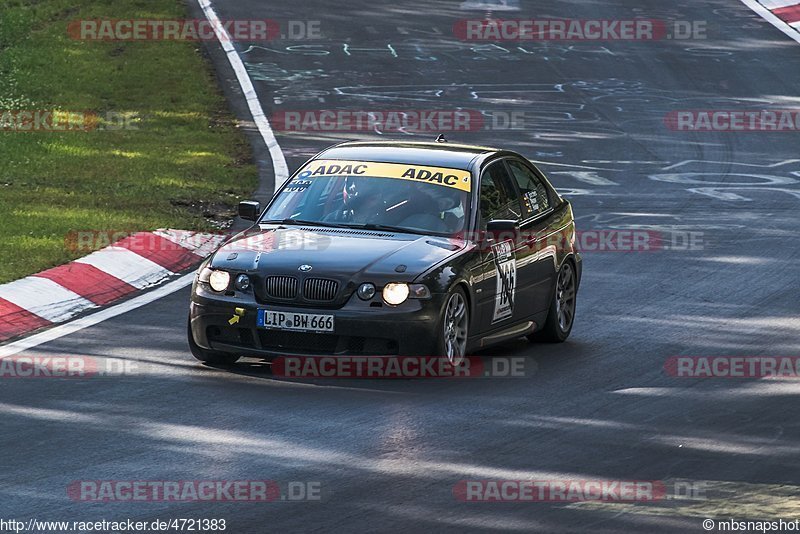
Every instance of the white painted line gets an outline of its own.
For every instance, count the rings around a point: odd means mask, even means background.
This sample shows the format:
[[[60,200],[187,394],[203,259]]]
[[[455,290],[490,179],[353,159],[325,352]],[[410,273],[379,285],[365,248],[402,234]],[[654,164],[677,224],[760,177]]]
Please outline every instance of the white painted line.
[[[84,329],[120,315],[155,301],[163,297],[171,294],[191,284],[196,274],[190,273],[144,294],[124,302],[101,310],[96,313],[83,317],[71,322],[56,326],[50,329],[12,343],[0,347],[0,358],[7,357]],[[186,312],[188,316],[188,306]]]
[[[520,9],[518,0],[468,0],[461,3],[459,7],[460,10],[501,11],[505,12],[512,11],[519,11]]]
[[[232,39],[211,6],[210,0],[198,0],[199,5],[214,29],[217,37],[236,75],[254,120],[265,143],[269,150],[273,165],[276,186],[289,177],[289,170],[283,153],[278,143],[274,133],[265,115],[251,80],[243,63],[232,43]]]
[[[62,322],[84,310],[96,306],[92,302],[69,290],[57,283],[49,279],[31,276],[8,283],[0,286],[0,298],[7,300],[28,311],[51,322]]]
[[[203,258],[211,254],[227,236],[220,234],[213,234],[171,229],[160,229],[153,232],[154,234],[169,240],[191,251],[195,254]]]
[[[782,20],[756,0],[741,0],[744,4],[754,11],[771,24],[780,30],[788,36],[800,44],[800,32],[793,27]]]
[[[162,281],[172,275],[173,273],[152,261],[136,253],[124,248],[111,246],[74,261],[91,265],[110,275],[122,280],[139,289],[150,287]]]
[[[760,0],[761,4],[768,9],[772,10],[793,5],[797,5],[799,3],[798,0]]]

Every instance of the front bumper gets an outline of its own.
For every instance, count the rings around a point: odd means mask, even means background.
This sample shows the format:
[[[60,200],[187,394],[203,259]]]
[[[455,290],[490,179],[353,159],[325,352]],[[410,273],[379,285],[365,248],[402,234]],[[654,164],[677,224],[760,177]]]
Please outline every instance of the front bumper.
[[[241,298],[212,295],[202,291],[193,291],[190,307],[190,327],[195,343],[204,349],[247,356],[266,357],[294,355],[374,355],[429,356],[435,354],[439,319],[446,295],[435,294],[424,300],[410,299],[395,308],[384,303],[379,308],[354,296],[340,309],[296,307],[283,305],[243,302]],[[316,314],[330,314],[334,316],[335,328],[333,333],[309,333],[267,329],[257,326],[257,313],[259,309]],[[236,314],[237,307],[245,312]]]

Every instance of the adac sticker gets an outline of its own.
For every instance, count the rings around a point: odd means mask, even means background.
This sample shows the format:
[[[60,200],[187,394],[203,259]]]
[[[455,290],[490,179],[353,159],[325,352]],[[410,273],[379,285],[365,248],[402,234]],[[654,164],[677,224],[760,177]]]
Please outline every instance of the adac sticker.
[[[467,192],[471,191],[471,175],[470,171],[458,169],[424,166],[409,164],[383,163],[339,160],[316,160],[307,164],[294,180],[305,180],[322,176],[362,176],[401,179],[454,188]]]
[[[513,309],[515,300],[516,280],[516,261],[514,249],[514,245],[512,241],[503,241],[492,246],[497,273],[496,282],[495,302],[493,320],[495,322],[510,317],[513,313]]]

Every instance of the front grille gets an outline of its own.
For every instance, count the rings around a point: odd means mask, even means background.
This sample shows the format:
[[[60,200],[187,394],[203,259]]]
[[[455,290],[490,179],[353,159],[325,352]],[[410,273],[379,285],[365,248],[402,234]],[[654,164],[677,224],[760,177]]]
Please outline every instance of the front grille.
[[[305,280],[303,287],[303,295],[305,299],[309,301],[326,302],[333,301],[337,293],[339,284],[335,280],[316,278],[310,278]]]
[[[347,355],[386,356],[397,355],[399,351],[399,346],[396,340],[355,336],[341,336],[334,334],[295,332],[261,329],[257,332],[262,349],[277,352],[284,351],[290,353],[296,353],[314,355]]]
[[[297,278],[289,276],[271,276],[266,279],[266,292],[269,297],[277,299],[296,299],[298,287],[298,282]]]
[[[221,328],[217,326],[209,326],[206,331],[207,339],[212,342],[216,342],[252,348],[256,348],[252,331],[248,328]]]
[[[280,351],[284,350],[290,352],[294,351],[304,353],[322,355],[332,355],[335,353],[340,337],[333,334],[322,334],[268,330],[260,330],[258,334],[263,349],[275,351]]]

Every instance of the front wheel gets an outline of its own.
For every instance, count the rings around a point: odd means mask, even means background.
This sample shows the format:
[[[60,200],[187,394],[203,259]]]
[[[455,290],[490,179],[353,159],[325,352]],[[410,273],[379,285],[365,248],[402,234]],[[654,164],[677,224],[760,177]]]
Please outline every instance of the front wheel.
[[[187,326],[188,342],[191,354],[198,360],[213,365],[229,365],[233,364],[239,359],[238,355],[213,351],[201,348],[195,342],[191,328],[190,318],[187,322]]]
[[[457,367],[461,365],[465,359],[469,325],[469,312],[464,291],[459,286],[449,294],[440,320],[439,349],[441,355],[446,357],[450,365]]]
[[[543,341],[557,343],[565,341],[570,335],[574,320],[576,307],[577,277],[573,266],[568,260],[562,266],[559,272],[553,297],[545,324],[542,330],[530,335],[529,339],[533,341]]]

